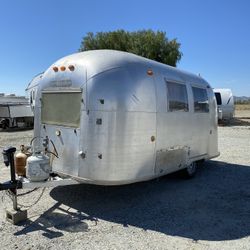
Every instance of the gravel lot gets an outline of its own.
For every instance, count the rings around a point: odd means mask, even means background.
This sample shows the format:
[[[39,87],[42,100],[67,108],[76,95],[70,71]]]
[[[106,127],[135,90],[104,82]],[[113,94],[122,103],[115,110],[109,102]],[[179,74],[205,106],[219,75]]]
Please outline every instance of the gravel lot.
[[[1,249],[132,249],[250,249],[250,125],[245,121],[236,125],[223,126],[219,127],[219,145],[221,154],[218,158],[207,162],[199,169],[195,178],[188,180],[184,180],[177,174],[170,175],[156,180],[119,187],[105,187],[86,185],[69,186],[46,189],[40,201],[28,210],[29,218],[25,223],[15,226],[5,221],[5,208],[11,206],[11,202],[5,192],[0,192],[0,229]],[[0,150],[7,145],[17,146],[23,142],[27,144],[32,136],[32,131],[0,132]],[[28,205],[36,201],[43,190],[40,189],[32,193],[19,198],[20,203]],[[0,166],[1,180],[9,178],[9,169],[5,168],[1,161]]]

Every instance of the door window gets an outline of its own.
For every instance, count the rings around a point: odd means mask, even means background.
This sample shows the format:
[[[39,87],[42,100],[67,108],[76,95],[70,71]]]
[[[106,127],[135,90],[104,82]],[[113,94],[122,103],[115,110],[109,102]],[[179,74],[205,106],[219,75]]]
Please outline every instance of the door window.
[[[194,100],[194,112],[200,112],[205,113],[209,112],[209,107],[207,91],[206,89],[196,87],[192,87],[193,96]]]

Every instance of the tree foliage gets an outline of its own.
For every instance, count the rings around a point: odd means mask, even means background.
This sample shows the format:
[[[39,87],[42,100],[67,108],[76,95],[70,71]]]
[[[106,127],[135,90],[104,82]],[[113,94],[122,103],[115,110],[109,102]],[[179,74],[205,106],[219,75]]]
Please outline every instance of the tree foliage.
[[[161,31],[143,30],[132,32],[121,30],[116,31],[108,32],[98,32],[95,34],[91,32],[87,33],[86,37],[83,37],[79,51],[95,50],[102,49],[110,49],[130,52],[147,58],[173,66],[176,66],[177,62],[179,62],[183,54],[180,51],[180,43],[178,43],[176,39],[170,40],[166,37],[166,32]]]

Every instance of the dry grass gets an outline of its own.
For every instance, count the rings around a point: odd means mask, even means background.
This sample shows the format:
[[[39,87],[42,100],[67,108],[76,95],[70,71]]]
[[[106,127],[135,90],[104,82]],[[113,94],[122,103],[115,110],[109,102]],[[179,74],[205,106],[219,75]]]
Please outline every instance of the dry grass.
[[[236,104],[235,106],[235,110],[250,110],[250,103],[248,104]]]

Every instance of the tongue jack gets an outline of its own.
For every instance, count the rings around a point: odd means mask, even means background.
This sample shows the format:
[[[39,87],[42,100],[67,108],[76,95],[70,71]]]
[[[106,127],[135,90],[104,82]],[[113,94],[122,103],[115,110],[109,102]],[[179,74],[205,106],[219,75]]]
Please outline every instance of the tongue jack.
[[[10,193],[12,198],[13,204],[13,209],[7,209],[6,212],[6,219],[11,222],[11,223],[16,224],[27,219],[27,210],[21,210],[17,205],[17,188],[21,188],[22,187],[22,183],[16,180],[15,166],[14,159],[14,155],[16,151],[16,147],[8,147],[4,149],[3,150],[2,155],[3,153],[4,162],[7,167],[10,166],[10,169],[11,181],[6,183],[0,184],[0,190],[9,190]]]

